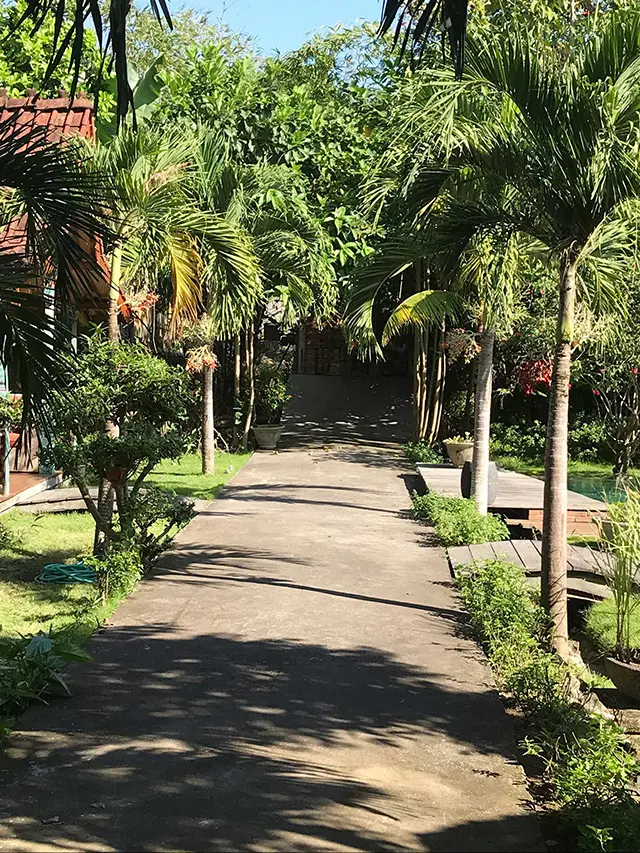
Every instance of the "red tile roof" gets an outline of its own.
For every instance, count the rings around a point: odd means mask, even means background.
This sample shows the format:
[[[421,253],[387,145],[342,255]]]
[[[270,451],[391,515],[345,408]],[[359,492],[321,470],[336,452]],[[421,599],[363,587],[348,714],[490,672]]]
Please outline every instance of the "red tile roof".
[[[24,98],[7,98],[5,89],[0,89],[0,123],[13,118],[17,124],[24,126],[37,126],[46,127],[51,140],[56,140],[66,135],[78,135],[91,140],[95,139],[95,124],[93,112],[93,102],[81,93],[71,104],[68,97],[61,97],[54,99],[41,99],[34,90],[29,90]]]

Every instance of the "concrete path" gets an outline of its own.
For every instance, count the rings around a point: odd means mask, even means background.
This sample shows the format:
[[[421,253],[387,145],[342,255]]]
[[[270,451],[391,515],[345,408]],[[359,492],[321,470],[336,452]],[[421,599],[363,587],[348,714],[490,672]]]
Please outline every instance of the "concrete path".
[[[386,448],[378,435],[369,440],[352,423],[335,442],[329,427],[297,410],[293,420],[298,446],[276,454],[257,454],[215,502],[182,533],[179,544],[93,641],[94,663],[74,671],[74,698],[31,710],[22,720],[0,773],[0,849],[10,851],[402,851],[538,851],[544,849],[528,800],[522,770],[515,760],[513,734],[483,657],[462,630],[461,616],[443,554],[407,516],[412,475],[395,450]]]

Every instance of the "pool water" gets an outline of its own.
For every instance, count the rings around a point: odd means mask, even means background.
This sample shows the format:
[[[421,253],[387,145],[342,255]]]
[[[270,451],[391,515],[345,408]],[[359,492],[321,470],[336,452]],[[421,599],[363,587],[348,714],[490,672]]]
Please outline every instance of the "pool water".
[[[624,500],[624,491],[614,477],[602,478],[604,477],[578,477],[569,475],[568,480],[568,488],[573,491],[594,499],[608,502],[612,502]],[[637,487],[637,483],[632,484]]]

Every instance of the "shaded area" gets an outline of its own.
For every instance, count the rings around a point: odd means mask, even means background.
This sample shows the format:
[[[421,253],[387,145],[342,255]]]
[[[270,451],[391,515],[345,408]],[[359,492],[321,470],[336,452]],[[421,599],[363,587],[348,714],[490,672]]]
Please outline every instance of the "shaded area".
[[[343,377],[292,375],[289,382],[289,390],[292,396],[285,419],[284,446],[311,446],[338,442],[355,446],[361,445],[365,454],[371,456],[377,451],[392,448],[400,442],[407,441],[411,435],[411,383],[407,377]]]
[[[179,535],[177,547],[163,557],[156,572],[118,611],[111,626],[94,640],[95,664],[76,670],[73,698],[26,714],[0,774],[0,849],[32,851],[40,845],[45,849],[305,851],[425,850],[439,834],[459,827],[452,850],[543,850],[535,819],[522,810],[527,794],[511,731],[488,668],[476,645],[462,635],[459,609],[442,549],[420,547],[421,529],[408,519],[408,467],[397,445],[404,427],[393,402],[397,384],[361,384],[357,406],[343,379],[304,377],[313,396],[298,404],[299,422],[282,453],[257,453],[220,496]],[[523,817],[517,845],[494,834],[497,821]],[[326,425],[318,432],[311,424],[316,414]],[[348,421],[336,413],[348,410],[355,416]]]
[[[401,662],[375,648],[335,649],[296,641],[248,641],[210,633],[188,638],[162,624],[144,629],[111,631],[94,642],[98,667],[79,672],[75,698],[52,709],[35,709],[25,720],[29,727],[13,744],[0,776],[4,793],[0,819],[20,813],[20,821],[2,822],[6,849],[27,849],[39,842],[57,845],[100,843],[119,850],[156,850],[353,849],[357,850],[464,849],[458,845],[435,849],[418,832],[414,817],[408,814],[405,800],[452,784],[451,768],[419,772],[406,768],[406,780],[379,759],[425,737],[444,735],[474,748],[477,773],[468,780],[470,797],[486,784],[487,769],[481,756],[501,748],[511,761],[509,738],[496,745],[494,725],[483,706],[489,697],[482,693],[467,694],[457,681]],[[510,838],[496,838],[491,825],[468,836],[474,850],[512,850]],[[31,770],[15,778],[11,770],[23,768],[26,758]],[[79,702],[83,717],[79,732],[74,726]],[[354,764],[352,750],[357,743],[360,752]],[[419,822],[429,825],[428,813]]]

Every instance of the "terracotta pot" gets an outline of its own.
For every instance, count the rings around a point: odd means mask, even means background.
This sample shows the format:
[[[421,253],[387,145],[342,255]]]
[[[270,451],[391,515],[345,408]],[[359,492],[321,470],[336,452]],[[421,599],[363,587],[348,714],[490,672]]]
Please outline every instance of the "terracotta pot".
[[[640,703],[640,664],[623,662],[608,656],[605,660],[605,666],[607,674],[618,690],[626,696]]]
[[[450,459],[453,464],[456,468],[462,468],[465,462],[472,462],[473,456],[473,442],[445,442],[445,446]]]
[[[276,449],[279,440],[283,430],[283,425],[279,424],[277,425],[254,425],[252,429],[258,448],[270,450]]]

